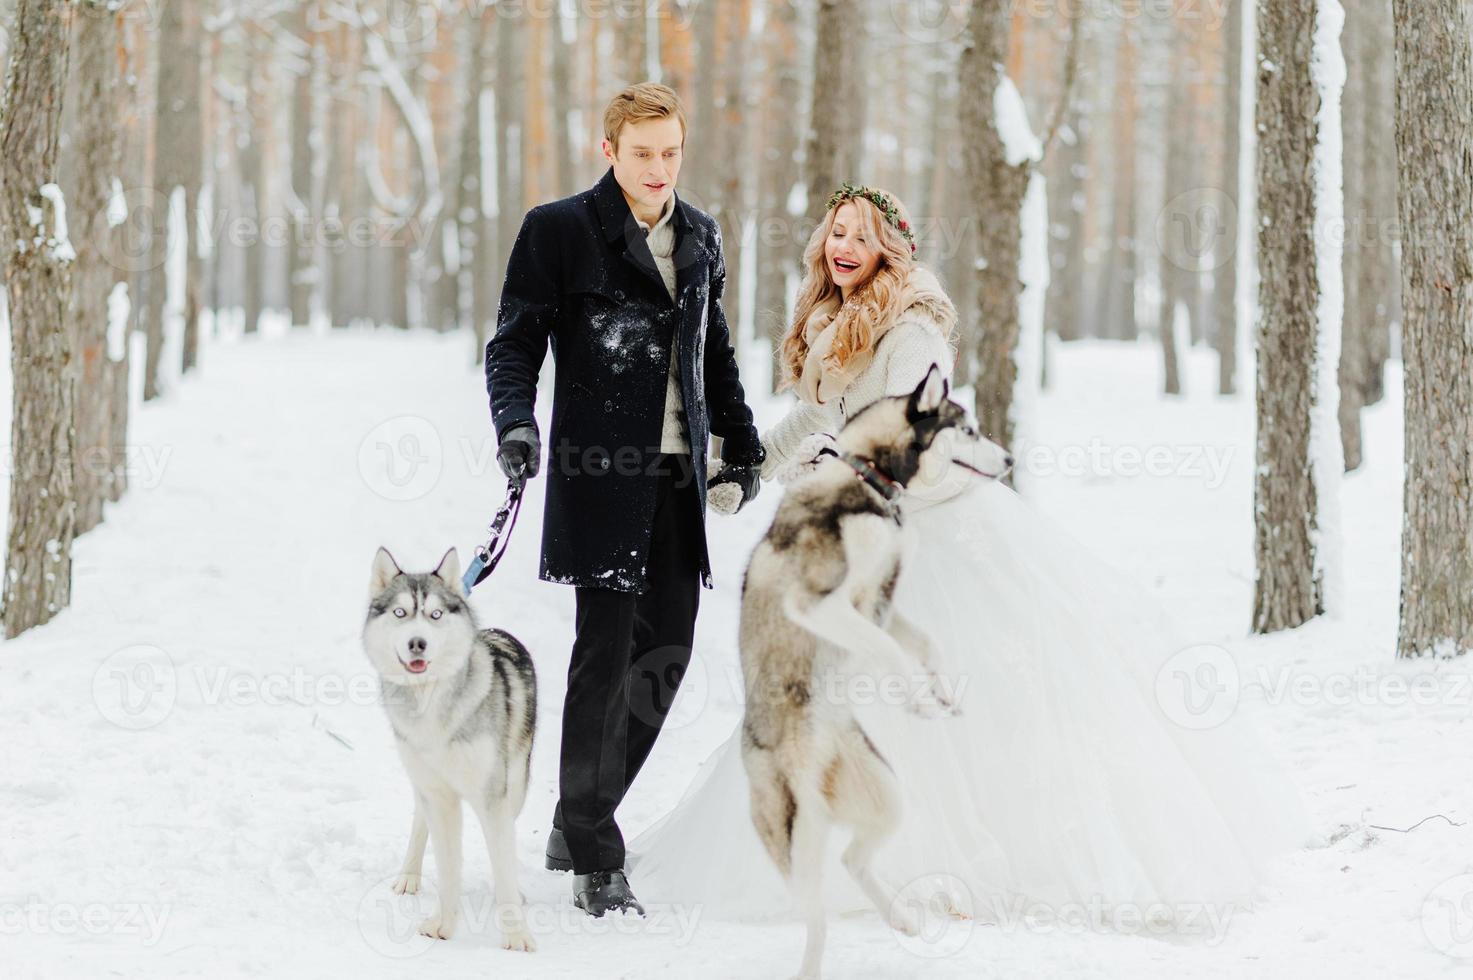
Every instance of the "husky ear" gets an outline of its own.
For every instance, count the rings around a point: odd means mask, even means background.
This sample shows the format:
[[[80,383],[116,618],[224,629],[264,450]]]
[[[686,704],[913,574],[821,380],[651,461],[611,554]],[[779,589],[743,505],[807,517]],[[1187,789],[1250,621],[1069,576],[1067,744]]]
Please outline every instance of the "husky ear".
[[[911,395],[909,405],[909,414],[913,417],[935,414],[950,393],[949,381],[938,365],[933,363],[926,375]]]
[[[449,584],[458,591],[461,587],[461,579],[462,575],[459,558],[456,549],[452,546],[444,555],[433,574]]]
[[[380,545],[376,553],[372,564],[370,584],[370,595],[375,596],[385,590],[392,579],[403,573],[388,550]]]

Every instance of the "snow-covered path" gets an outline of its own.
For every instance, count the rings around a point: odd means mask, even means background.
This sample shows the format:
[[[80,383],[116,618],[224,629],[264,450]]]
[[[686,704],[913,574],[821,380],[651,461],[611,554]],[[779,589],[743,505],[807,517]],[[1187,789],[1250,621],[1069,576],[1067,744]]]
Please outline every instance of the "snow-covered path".
[[[406,567],[429,568],[451,544],[467,554],[502,495],[482,383],[463,336],[357,331],[208,346],[201,373],[134,417],[134,488],[77,547],[73,606],[48,625],[0,647],[0,726],[6,749],[0,792],[0,961],[7,976],[537,977],[783,977],[797,964],[801,926],[719,922],[695,909],[662,909],[645,922],[589,920],[571,908],[566,878],[541,870],[540,856],[555,792],[559,709],[571,629],[572,591],[535,580],[542,488],[534,486],[507,561],[473,602],[484,623],[509,627],[534,651],[542,690],[532,794],[518,827],[523,881],[540,950],[531,956],[501,951],[489,920],[488,859],[466,838],[469,923],[451,943],[418,939],[387,890],[409,831],[409,796],[358,640],[373,549],[385,543]],[[1189,398],[1159,400],[1154,348],[1083,344],[1061,351],[1052,367],[1058,393],[1043,396],[1031,491],[1071,532],[1141,577],[1196,627],[1200,641],[1225,646],[1240,710],[1259,718],[1303,785],[1325,845],[1285,859],[1277,892],[1258,911],[1234,913],[1218,938],[1090,932],[1044,918],[995,926],[957,924],[935,943],[901,943],[871,915],[842,919],[831,931],[827,968],[833,978],[1074,976],[1079,977],[1452,976],[1473,952],[1473,830],[1436,819],[1405,835],[1369,826],[1408,827],[1434,812],[1463,824],[1473,810],[1473,695],[1466,665],[1394,665],[1400,479],[1399,384],[1367,420],[1368,469],[1345,483],[1349,607],[1342,617],[1269,639],[1244,638],[1251,600],[1251,403],[1209,397],[1210,361],[1189,359]],[[630,838],[668,807],[737,719],[735,608],[740,569],[780,495],[773,486],[737,519],[711,518],[717,591],[704,593],[696,658],[676,715],[620,817]],[[783,407],[777,399],[760,408],[769,423]]]

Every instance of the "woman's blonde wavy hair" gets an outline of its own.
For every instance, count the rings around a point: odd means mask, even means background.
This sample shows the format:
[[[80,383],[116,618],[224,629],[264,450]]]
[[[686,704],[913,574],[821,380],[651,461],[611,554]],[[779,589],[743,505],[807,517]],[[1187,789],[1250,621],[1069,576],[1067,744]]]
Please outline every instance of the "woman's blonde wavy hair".
[[[871,350],[902,312],[903,287],[915,262],[910,243],[887,221],[877,206],[865,197],[847,198],[829,209],[805,247],[802,261],[806,272],[796,303],[793,318],[781,344],[781,391],[793,386],[801,376],[809,351],[804,329],[812,316],[834,317],[838,324],[826,365],[839,370],[854,356]],[[824,249],[841,206],[852,202],[859,215],[860,231],[869,243],[878,243],[880,262],[871,278],[851,292],[846,302],[830,276]],[[910,223],[908,211],[895,195],[880,188],[872,188],[888,197],[904,222]]]

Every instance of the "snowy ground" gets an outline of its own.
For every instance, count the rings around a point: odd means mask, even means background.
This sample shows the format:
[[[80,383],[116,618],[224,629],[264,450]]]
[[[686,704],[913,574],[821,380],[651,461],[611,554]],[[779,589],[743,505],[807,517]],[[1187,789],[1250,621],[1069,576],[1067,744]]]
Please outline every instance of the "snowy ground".
[[[0,709],[6,752],[0,799],[0,956],[6,975],[470,977],[783,977],[797,964],[801,926],[715,921],[697,909],[669,910],[643,923],[588,920],[571,908],[566,878],[541,870],[539,859],[554,797],[558,713],[571,629],[572,592],[535,580],[541,489],[532,494],[507,562],[473,602],[484,621],[513,629],[535,652],[543,691],[532,795],[519,825],[523,881],[541,951],[531,956],[500,951],[492,925],[473,922],[448,944],[417,939],[387,889],[409,831],[409,796],[358,640],[372,550],[386,543],[407,567],[428,568],[450,544],[467,552],[501,495],[483,389],[465,338],[383,332],[251,340],[207,347],[201,373],[134,417],[133,491],[75,546],[74,604],[52,623],[0,648]],[[1468,667],[1394,663],[1400,485],[1399,382],[1367,420],[1367,469],[1344,486],[1348,604],[1342,615],[1281,636],[1250,639],[1252,403],[1212,397],[1210,359],[1189,360],[1189,396],[1161,401],[1154,347],[1079,345],[1059,352],[1030,455],[1029,491],[1076,536],[1142,577],[1225,655],[1237,708],[1258,718],[1303,785],[1324,844],[1285,859],[1271,900],[1211,939],[1095,931],[1041,919],[998,926],[956,924],[933,944],[902,944],[871,915],[843,919],[830,932],[831,977],[1439,977],[1467,969],[1473,944],[1473,830],[1439,819],[1396,833],[1437,812],[1462,825],[1473,810]],[[738,519],[712,518],[717,591],[704,594],[696,663],[675,720],[621,815],[630,837],[669,806],[736,720],[734,625],[738,573],[779,496],[772,487]],[[486,853],[467,842],[469,903],[483,915],[490,899]]]

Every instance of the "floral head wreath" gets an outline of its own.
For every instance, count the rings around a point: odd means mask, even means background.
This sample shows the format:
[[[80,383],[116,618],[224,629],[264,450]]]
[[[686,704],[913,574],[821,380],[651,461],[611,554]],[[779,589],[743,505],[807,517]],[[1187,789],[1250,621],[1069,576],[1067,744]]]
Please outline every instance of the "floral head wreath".
[[[882,192],[863,186],[857,186],[845,181],[828,201],[827,210],[831,210],[844,201],[862,197],[874,204],[881,212],[887,222],[898,230],[903,238],[909,244],[912,255],[917,251],[916,243],[907,221],[901,218],[898,208],[890,198]]]

